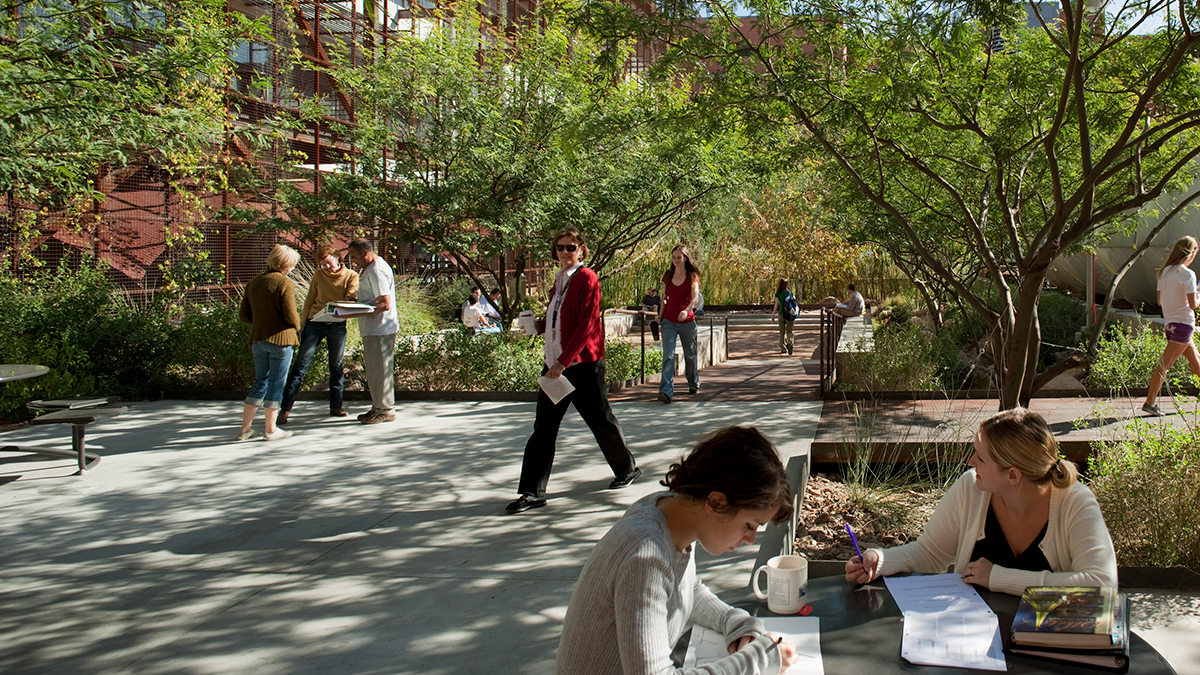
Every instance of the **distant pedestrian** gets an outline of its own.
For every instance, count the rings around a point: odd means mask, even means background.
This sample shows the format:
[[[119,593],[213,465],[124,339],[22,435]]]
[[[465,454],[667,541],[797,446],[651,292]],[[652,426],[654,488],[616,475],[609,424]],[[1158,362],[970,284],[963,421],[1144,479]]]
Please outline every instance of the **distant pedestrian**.
[[[588,252],[584,237],[576,228],[569,227],[556,234],[552,241],[552,252],[562,268],[556,275],[546,318],[539,322],[539,332],[545,331],[545,363],[542,373],[547,378],[565,377],[575,389],[556,404],[539,389],[533,432],[525,447],[518,491],[520,497],[506,506],[507,513],[517,513],[547,505],[546,491],[555,454],[557,433],[568,406],[573,404],[593,434],[615,476],[608,487],[614,489],[627,487],[642,474],[626,444],[622,430],[608,402],[605,366],[605,336],[601,311],[601,292],[597,275],[582,263]]]
[[[358,302],[374,306],[374,312],[358,317],[359,331],[363,342],[365,372],[372,401],[372,410],[357,416],[362,424],[374,424],[394,421],[394,366],[395,340],[399,327],[395,301],[394,275],[388,263],[374,252],[372,244],[368,240],[359,238],[349,243],[349,252],[353,261],[362,268],[358,296]]]
[[[789,287],[789,281],[785,278],[781,278],[778,283],[770,319],[774,322],[777,312],[779,316],[779,348],[781,353],[793,354],[794,342],[794,321],[796,317],[790,310],[796,306],[795,298]]]
[[[700,382],[696,360],[697,344],[697,327],[693,310],[699,300],[699,286],[700,274],[686,247],[681,245],[674,248],[671,255],[671,265],[662,276],[665,299],[659,314],[662,324],[663,350],[663,363],[658,400],[664,403],[670,403],[674,396],[675,354],[676,338],[680,340],[684,357],[686,378],[689,384],[689,394],[697,394]]]
[[[1191,339],[1195,329],[1195,311],[1198,305],[1196,275],[1189,267],[1195,259],[1200,246],[1195,238],[1185,235],[1175,243],[1165,263],[1158,271],[1157,300],[1162,308],[1168,343],[1151,377],[1146,398],[1142,410],[1156,417],[1165,414],[1155,401],[1168,372],[1180,355],[1186,356],[1192,376],[1200,376],[1200,357]]]
[[[321,341],[325,339],[328,355],[330,415],[336,417],[348,416],[343,407],[344,383],[343,357],[347,334],[345,319],[332,316],[326,310],[328,303],[352,300],[358,296],[359,274],[341,265],[341,251],[328,244],[317,246],[315,258],[318,267],[312,277],[301,313],[304,322],[300,337],[300,346],[292,362],[277,423],[286,425],[304,378]]]
[[[643,313],[653,313],[653,317],[650,321],[650,326],[654,342],[659,340],[659,321],[660,309],[662,301],[655,288],[648,288],[641,302]],[[645,314],[643,314],[643,319],[645,319]]]
[[[299,344],[297,333],[300,327],[300,317],[296,307],[294,284],[287,276],[299,260],[299,254],[289,247],[277,244],[271,250],[266,261],[268,270],[253,279],[246,285],[239,310],[239,320],[251,324],[251,337],[255,368],[255,377],[244,404],[241,427],[235,440],[242,441],[255,437],[257,433],[252,428],[252,422],[259,408],[264,408],[265,426],[265,440],[272,441],[290,437],[292,433],[276,426],[285,383],[295,347]]]

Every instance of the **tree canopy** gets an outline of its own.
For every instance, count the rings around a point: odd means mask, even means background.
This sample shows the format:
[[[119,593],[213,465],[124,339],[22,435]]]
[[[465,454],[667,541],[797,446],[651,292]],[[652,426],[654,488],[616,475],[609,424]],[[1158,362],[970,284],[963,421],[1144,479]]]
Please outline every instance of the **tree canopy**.
[[[510,253],[516,256],[516,275],[533,264],[526,252],[548,261],[550,234],[570,224],[588,235],[591,267],[602,275],[622,261],[621,252],[645,240],[663,237],[672,225],[714,194],[736,185],[741,163],[736,134],[728,133],[728,120],[686,118],[689,89],[676,82],[657,83],[618,76],[611,65],[623,63],[628,42],[610,46],[620,55],[604,54],[601,44],[571,27],[572,6],[544,4],[529,24],[511,35],[495,29],[469,4],[435,17],[429,30],[399,36],[355,66],[345,54],[334,72],[343,92],[354,103],[355,123],[342,129],[359,151],[344,172],[323,176],[320,198],[339,202],[375,227],[386,226],[400,238],[449,255],[478,281],[487,274],[501,281],[501,261]],[[512,315],[521,302],[502,287],[502,312]]]
[[[680,71],[696,73],[705,84],[699,105],[738,110],[758,127],[795,129],[794,154],[821,158],[844,231],[863,241],[878,242],[944,299],[963,302],[991,326],[987,341],[1005,409],[1026,402],[1038,385],[1038,297],[1049,267],[1064,253],[1127,224],[1128,214],[1168,191],[1184,190],[1196,176],[1196,156],[1200,151],[1200,71],[1196,59],[1198,9],[1189,3],[1127,3],[1098,16],[1081,2],[1063,2],[1048,13],[1029,3],[823,0],[752,0],[738,3],[712,2],[652,15],[639,14],[616,3],[593,3],[589,22],[602,35],[620,36],[632,29],[670,45],[658,72],[668,79]],[[1138,34],[1151,15],[1169,15],[1167,23],[1151,34]]]

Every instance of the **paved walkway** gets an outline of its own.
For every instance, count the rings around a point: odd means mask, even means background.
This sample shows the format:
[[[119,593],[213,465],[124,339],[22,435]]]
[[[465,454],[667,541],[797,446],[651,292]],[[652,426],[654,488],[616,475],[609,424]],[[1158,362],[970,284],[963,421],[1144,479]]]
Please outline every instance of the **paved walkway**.
[[[671,463],[702,434],[724,424],[756,424],[790,457],[806,453],[817,432],[823,404],[784,392],[798,374],[800,353],[788,360],[770,353],[776,336],[762,332],[765,346],[745,343],[728,367],[755,374],[754,360],[794,369],[753,386],[766,401],[714,401],[721,366],[705,371],[704,395],[665,406],[648,400],[615,402],[614,407],[646,478],[623,491],[604,490],[611,476],[583,423],[570,413],[562,429],[548,507],[513,516],[502,514],[517,482],[521,453],[533,419],[534,403],[414,402],[399,404],[397,423],[366,427],[327,416],[325,402],[299,402],[290,426],[298,434],[285,441],[233,443],[240,402],[133,402],[127,415],[89,429],[89,444],[105,458],[84,477],[71,476],[74,463],[0,458],[0,673],[291,674],[339,673],[405,675],[551,673],[563,615],[575,580],[591,548],[631,502],[654,490]],[[1130,590],[1135,593],[1135,629],[1164,654],[1180,675],[1200,675],[1200,594]],[[727,598],[743,594],[757,550],[753,545],[718,558],[700,555],[701,576]],[[70,445],[67,429],[42,426],[0,432],[0,444]]]
[[[815,432],[820,402],[679,402],[666,415],[659,403],[619,403],[614,407],[646,477],[625,491],[603,489],[612,478],[591,436],[574,413],[565,418],[547,508],[507,517],[502,507],[515,496],[521,453],[533,419],[533,403],[402,403],[396,423],[366,427],[327,416],[325,402],[299,402],[288,441],[232,443],[240,402],[132,403],[128,414],[89,430],[89,441],[104,458],[88,475],[74,478],[70,461],[0,462],[0,489],[0,673],[287,674],[323,673],[544,675],[552,672],[559,632],[572,587],[591,548],[631,502],[657,488],[670,463],[702,434],[725,423],[757,424],[790,456],[801,453]],[[720,558],[702,557],[702,574],[718,592],[744,593],[757,548],[745,547]],[[0,433],[0,442],[60,446],[70,442],[67,429],[42,426]]]
[[[676,374],[675,385],[677,400],[712,401],[820,401],[819,376],[806,374],[802,361],[817,347],[819,336],[816,332],[797,333],[792,357],[778,352],[778,332],[759,331],[755,332],[731,332],[729,339],[729,360],[716,366],[700,369],[701,391],[695,396],[687,394],[687,382],[682,372]],[[656,382],[628,388],[612,393],[610,399],[616,401],[652,401],[656,399],[660,385]]]
[[[887,454],[902,458],[922,446],[936,445],[962,449],[970,447],[980,422],[998,411],[998,399],[855,401],[827,401],[812,448],[813,462],[830,462],[841,461],[868,447],[874,448],[877,458]],[[1105,399],[1083,398],[1033,398],[1029,408],[1044,416],[1054,432],[1065,455],[1076,460],[1086,460],[1092,442],[1118,438],[1132,422],[1157,425],[1196,426],[1197,401],[1183,398],[1160,397],[1159,402],[1163,409],[1171,414],[1160,418],[1148,417],[1141,412],[1142,398],[1114,397]]]

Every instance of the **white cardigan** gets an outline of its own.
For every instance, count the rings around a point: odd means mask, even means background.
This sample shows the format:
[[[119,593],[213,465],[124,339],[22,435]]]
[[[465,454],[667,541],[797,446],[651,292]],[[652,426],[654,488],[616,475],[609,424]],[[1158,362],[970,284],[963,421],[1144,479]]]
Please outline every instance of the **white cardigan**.
[[[1052,486],[1047,533],[1039,545],[1053,571],[1027,571],[994,566],[990,574],[990,590],[1019,596],[1027,586],[1055,585],[1068,586],[1117,586],[1117,567],[1113,545],[1098,504],[1092,492],[1079,481],[1064,489]],[[969,562],[976,542],[985,536],[986,519],[991,493],[980,490],[975,483],[975,469],[970,469],[961,476],[941,500],[920,537],[915,541],[890,549],[874,549],[880,556],[879,577],[903,572],[918,573],[944,573],[953,564],[959,571]]]

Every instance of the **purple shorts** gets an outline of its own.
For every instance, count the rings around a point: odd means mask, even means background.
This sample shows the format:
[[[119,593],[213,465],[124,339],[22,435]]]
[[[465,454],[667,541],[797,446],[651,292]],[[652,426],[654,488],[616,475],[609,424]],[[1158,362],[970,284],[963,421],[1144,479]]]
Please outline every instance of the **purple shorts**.
[[[1172,322],[1166,324],[1166,337],[1169,342],[1184,343],[1189,343],[1191,336],[1195,329],[1193,325]]]

